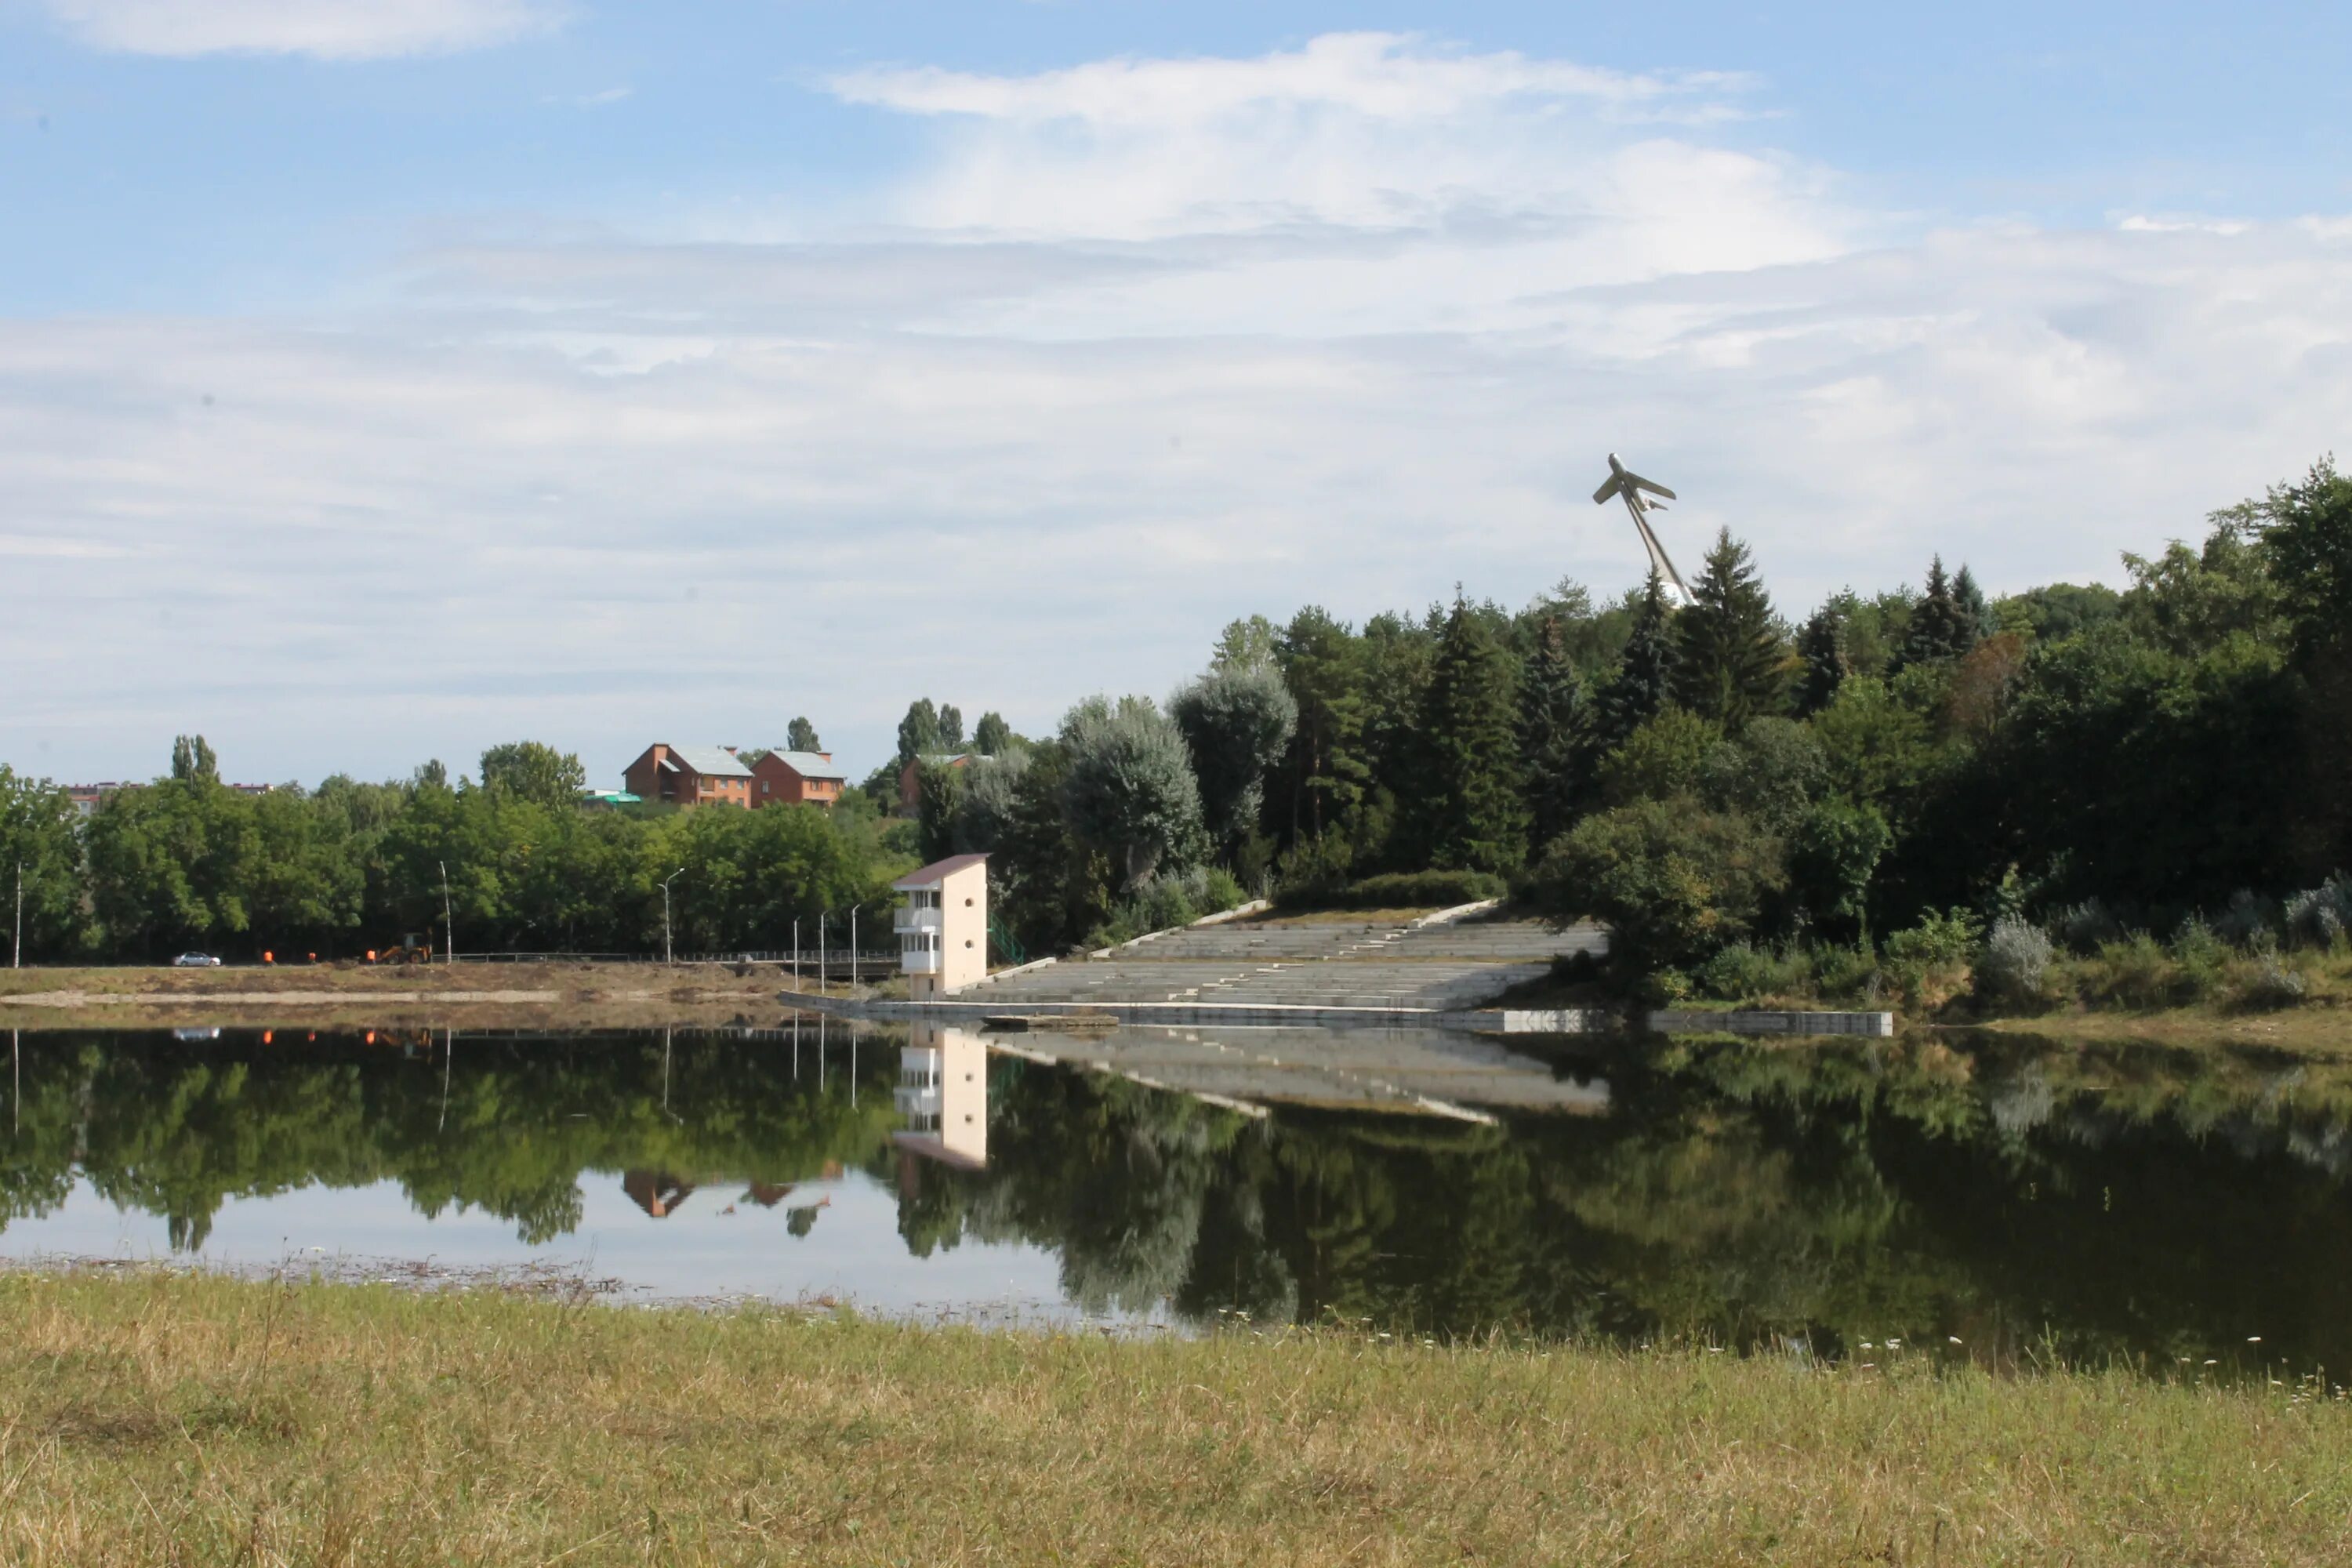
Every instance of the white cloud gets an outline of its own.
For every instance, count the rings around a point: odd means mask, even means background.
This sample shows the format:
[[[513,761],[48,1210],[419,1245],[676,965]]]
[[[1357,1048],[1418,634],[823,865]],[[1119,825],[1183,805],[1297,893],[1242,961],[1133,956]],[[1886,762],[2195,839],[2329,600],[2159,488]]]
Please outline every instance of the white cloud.
[[[1600,93],[1454,89],[1449,112],[1396,110],[1346,75],[1461,58],[1397,43],[1330,67],[1253,142],[1231,106],[1265,101],[1286,64],[1135,127],[1046,131],[1032,110],[940,115],[937,153],[869,212],[780,241],[627,239],[450,247],[415,259],[392,308],[315,323],[79,319],[0,323],[0,492],[12,498],[0,667],[45,673],[0,689],[0,733],[41,737],[98,777],[151,765],[169,734],[204,727],[238,773],[387,772],[529,732],[578,749],[603,777],[650,739],[770,742],[803,710],[854,767],[877,762],[907,700],[920,692],[1041,727],[1090,689],[1162,691],[1198,667],[1224,619],[1318,601],[1351,618],[1466,589],[1518,604],[1567,572],[1614,592],[1643,565],[1622,519],[1589,501],[1602,453],[1618,448],[1683,492],[1667,539],[1688,558],[1723,524],[1752,541],[1776,598],[1798,611],[1832,588],[1916,579],[1930,551],[1969,561],[1991,588],[2097,574],[2316,457],[2352,422],[2352,226],[2336,216],[2280,225],[1916,230],[1833,199],[1837,180],[1759,149],[1607,118]],[[945,644],[924,630],[950,602],[985,606],[985,634]],[[1002,89],[1014,104],[1052,98],[1038,78]]]
[[[95,47],[125,52],[181,57],[224,53],[292,54],[331,59],[357,59],[462,51],[509,42],[559,26],[562,12],[554,0],[43,0],[51,13],[78,37]]]
[[[1630,115],[1711,119],[1730,113],[1725,96],[1752,83],[1735,73],[1628,74],[1564,61],[1533,60],[1517,52],[1471,54],[1436,48],[1411,36],[1366,32],[1319,36],[1301,49],[1247,59],[1108,60],[1023,77],[987,76],[928,68],[876,68],[836,74],[828,83],[845,100],[924,115],[964,115],[1037,124],[1068,121],[1104,126],[1169,129],[1270,109],[1331,108],[1382,121],[1428,124],[1506,100],[1578,100]]]

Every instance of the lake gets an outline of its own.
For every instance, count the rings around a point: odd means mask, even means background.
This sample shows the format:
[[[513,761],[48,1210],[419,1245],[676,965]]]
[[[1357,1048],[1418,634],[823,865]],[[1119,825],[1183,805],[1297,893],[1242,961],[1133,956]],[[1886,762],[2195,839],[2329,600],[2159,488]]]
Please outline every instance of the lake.
[[[813,1018],[776,1029],[526,1036],[476,1032],[26,1031],[12,1038],[0,1134],[0,1257],[178,1259],[250,1271],[328,1265],[363,1278],[427,1258],[437,1269],[551,1269],[608,1281],[620,1300],[832,1299],[915,1318],[1138,1327],[1350,1321],[1390,1333],[1510,1333],[1646,1342],[1670,1336],[1842,1359],[1925,1352],[2011,1365],[2040,1352],[2231,1372],[2352,1365],[2352,1066],[2231,1050],[2063,1049],[2004,1035],[1867,1042],[1509,1039],[1399,1032],[1122,1029],[1107,1040],[822,1026]]]

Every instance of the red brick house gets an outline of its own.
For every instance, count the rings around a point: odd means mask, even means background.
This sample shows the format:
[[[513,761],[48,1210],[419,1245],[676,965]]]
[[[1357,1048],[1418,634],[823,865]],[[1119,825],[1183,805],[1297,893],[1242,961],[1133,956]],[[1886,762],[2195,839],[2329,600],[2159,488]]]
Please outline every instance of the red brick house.
[[[754,809],[762,805],[803,803],[831,805],[839,800],[846,777],[833,763],[829,752],[785,751],[754,752],[751,765],[754,782],[751,802]]]
[[[902,767],[898,782],[900,814],[907,817],[915,817],[919,813],[920,772],[925,765],[961,768],[968,765],[971,753],[923,753],[911,760]]]
[[[738,758],[732,747],[656,745],[651,746],[624,771],[625,788],[646,803],[693,807],[709,805],[728,805],[750,810],[754,805],[752,769]]]

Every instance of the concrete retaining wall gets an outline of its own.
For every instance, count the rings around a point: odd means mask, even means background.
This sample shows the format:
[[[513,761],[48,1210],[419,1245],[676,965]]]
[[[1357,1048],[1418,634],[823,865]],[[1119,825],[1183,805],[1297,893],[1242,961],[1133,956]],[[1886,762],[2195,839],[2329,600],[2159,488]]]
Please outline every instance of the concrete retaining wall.
[[[1752,1036],[1777,1035],[1891,1037],[1895,1030],[1893,1012],[1832,1012],[1761,1010],[1724,1012],[1683,1009],[1654,1011],[1648,1015],[1647,1026],[1654,1033],[1726,1033]]]

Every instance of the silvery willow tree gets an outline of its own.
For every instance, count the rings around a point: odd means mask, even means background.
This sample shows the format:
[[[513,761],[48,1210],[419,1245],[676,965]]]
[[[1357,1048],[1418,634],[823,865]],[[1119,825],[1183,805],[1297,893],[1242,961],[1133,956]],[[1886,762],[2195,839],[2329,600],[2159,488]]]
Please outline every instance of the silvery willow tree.
[[[1264,798],[1264,780],[1286,754],[1299,710],[1279,671],[1269,662],[1220,665],[1180,690],[1171,701],[1171,713],[1191,752],[1208,828],[1228,844],[1252,832],[1258,820]]]
[[[1115,704],[1099,696],[1082,701],[1066,716],[1060,735],[1069,761],[1063,788],[1066,824],[1083,843],[1112,858],[1129,887],[1161,868],[1176,868],[1199,857],[1205,846],[1201,794],[1185,742],[1177,727],[1147,698],[1125,697]]]

